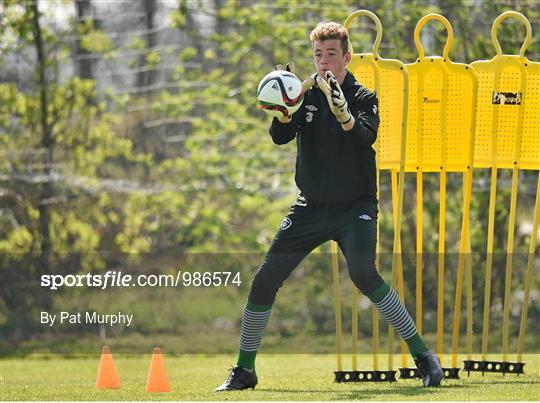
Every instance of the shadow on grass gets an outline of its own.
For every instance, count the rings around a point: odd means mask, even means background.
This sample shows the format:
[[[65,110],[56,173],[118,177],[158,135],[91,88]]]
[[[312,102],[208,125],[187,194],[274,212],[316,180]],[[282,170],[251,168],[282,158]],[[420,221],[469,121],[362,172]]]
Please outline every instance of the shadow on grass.
[[[446,380],[441,386],[434,388],[426,388],[420,385],[407,385],[401,384],[402,387],[385,386],[377,389],[361,389],[366,384],[360,383],[349,383],[349,385],[354,385],[358,387],[358,391],[345,390],[341,391],[333,389],[285,389],[263,388],[257,388],[255,392],[300,394],[310,394],[333,395],[333,399],[342,400],[371,399],[379,399],[385,395],[391,396],[396,395],[400,395],[412,398],[421,396],[425,396],[435,394],[450,390],[465,390],[469,388],[475,388],[479,386],[486,386],[486,382],[482,380],[469,380],[465,383],[458,380]],[[539,383],[538,380],[533,379],[529,380],[521,379],[509,379],[499,383],[505,384],[520,385],[527,385]]]
[[[516,385],[523,384],[527,385],[540,383],[537,379],[524,380],[503,380],[503,382],[497,380],[489,379],[484,380],[486,381],[476,380],[467,381],[467,383],[459,383],[459,381],[454,381],[451,383],[445,382],[444,387],[449,388],[464,388],[474,386],[486,386],[487,384],[492,385],[498,384],[501,385]]]
[[[337,399],[342,400],[348,400],[361,398],[365,399],[378,398],[382,395],[403,395],[412,397],[434,393],[436,393],[440,390],[444,390],[445,386],[438,388],[425,388],[421,386],[406,388],[395,388],[387,387],[375,390],[369,389],[360,389],[362,385],[358,383],[359,391],[352,391],[348,390],[346,391],[306,389],[289,390],[283,389],[256,389],[256,391],[263,392],[288,393],[295,394],[305,394],[310,393],[332,395],[337,395]]]

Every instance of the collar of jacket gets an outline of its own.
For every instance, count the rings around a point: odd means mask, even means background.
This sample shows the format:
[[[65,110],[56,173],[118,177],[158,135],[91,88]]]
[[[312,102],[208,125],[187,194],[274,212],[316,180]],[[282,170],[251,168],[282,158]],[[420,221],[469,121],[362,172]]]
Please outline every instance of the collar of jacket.
[[[341,85],[342,90],[344,90],[349,87],[357,85],[359,85],[359,84],[354,76],[350,71],[346,70],[346,74],[343,82]]]

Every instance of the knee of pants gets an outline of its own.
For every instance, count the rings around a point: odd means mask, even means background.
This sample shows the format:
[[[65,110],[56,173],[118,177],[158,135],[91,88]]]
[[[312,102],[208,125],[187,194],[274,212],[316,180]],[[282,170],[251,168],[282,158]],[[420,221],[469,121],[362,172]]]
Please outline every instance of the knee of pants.
[[[274,302],[278,291],[281,287],[284,280],[278,279],[266,272],[259,270],[256,275],[252,283],[248,299],[251,303],[259,305],[272,305]]]
[[[375,291],[384,281],[376,269],[373,259],[366,259],[361,262],[356,261],[354,265],[349,265],[349,276],[355,285],[364,295],[368,295]]]
[[[267,255],[256,274],[253,280],[249,296],[249,302],[259,305],[273,305],[276,295],[278,291],[294,269],[307,253],[288,253],[271,251]]]

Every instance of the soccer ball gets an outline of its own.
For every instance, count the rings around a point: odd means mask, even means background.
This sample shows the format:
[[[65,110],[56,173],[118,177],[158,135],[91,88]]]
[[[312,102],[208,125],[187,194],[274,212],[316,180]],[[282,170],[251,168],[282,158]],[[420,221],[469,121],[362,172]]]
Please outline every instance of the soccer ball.
[[[281,70],[277,70],[266,75],[259,83],[257,91],[257,98],[260,108],[270,115],[275,117],[290,116],[299,109],[303,101],[302,83],[298,77],[287,71]]]

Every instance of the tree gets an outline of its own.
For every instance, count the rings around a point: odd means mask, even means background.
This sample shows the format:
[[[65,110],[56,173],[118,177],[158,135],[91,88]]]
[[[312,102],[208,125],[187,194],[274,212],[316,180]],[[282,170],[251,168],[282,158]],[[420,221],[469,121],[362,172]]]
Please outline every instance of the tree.
[[[10,1],[5,4],[6,26],[19,43],[6,51],[25,52],[31,47],[36,51],[32,62],[34,74],[23,81],[2,82],[1,89],[2,118],[0,122],[3,153],[1,187],[10,220],[4,221],[0,235],[0,251],[2,255],[0,274],[5,290],[2,294],[1,306],[6,319],[2,326],[2,331],[28,334],[39,326],[34,319],[36,310],[50,308],[53,302],[51,293],[40,287],[39,279],[42,274],[73,272],[103,267],[103,262],[99,256],[86,253],[100,249],[102,227],[107,227],[107,208],[121,210],[121,204],[107,202],[106,196],[92,190],[92,181],[98,180],[99,166],[107,161],[130,159],[131,142],[115,136],[114,127],[117,117],[105,110],[104,102],[96,102],[94,81],[73,76],[60,77],[58,73],[61,64],[69,54],[69,47],[58,39],[62,34],[43,27],[41,13],[36,2],[21,4]]]

